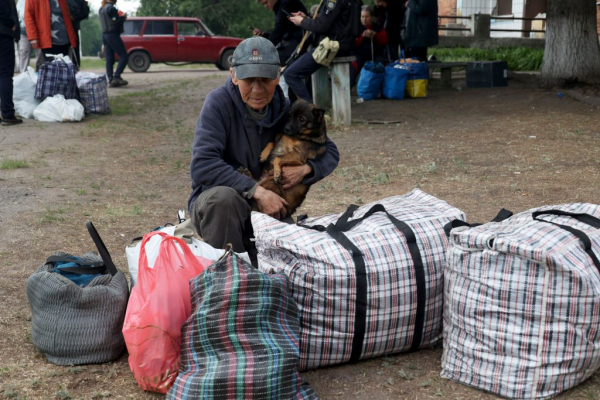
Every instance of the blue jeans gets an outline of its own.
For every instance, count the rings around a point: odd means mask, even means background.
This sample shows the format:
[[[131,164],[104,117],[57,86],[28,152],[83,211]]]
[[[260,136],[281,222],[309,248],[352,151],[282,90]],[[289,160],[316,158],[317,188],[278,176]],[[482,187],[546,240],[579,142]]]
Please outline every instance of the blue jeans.
[[[0,104],[2,118],[9,119],[15,119],[15,112],[13,100],[13,82],[12,78],[14,73],[15,63],[15,42],[13,38],[5,35],[0,35]]]
[[[115,52],[119,57],[119,61],[116,69],[114,72],[114,77],[120,78],[127,64],[128,56],[126,49],[119,33],[103,33],[103,43],[105,47],[106,66],[107,76],[110,82],[113,78],[113,67],[115,60]]]
[[[313,59],[312,52],[307,52],[291,64],[284,72],[285,81],[289,87],[297,97],[312,103],[312,99],[306,86],[303,79],[309,77],[322,66]]]

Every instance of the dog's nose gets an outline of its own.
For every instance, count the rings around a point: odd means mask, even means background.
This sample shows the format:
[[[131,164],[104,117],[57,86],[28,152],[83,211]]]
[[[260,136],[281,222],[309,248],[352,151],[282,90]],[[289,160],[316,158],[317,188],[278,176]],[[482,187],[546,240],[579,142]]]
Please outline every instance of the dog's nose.
[[[286,134],[290,134],[291,133],[291,129],[287,126],[284,127],[284,131]]]

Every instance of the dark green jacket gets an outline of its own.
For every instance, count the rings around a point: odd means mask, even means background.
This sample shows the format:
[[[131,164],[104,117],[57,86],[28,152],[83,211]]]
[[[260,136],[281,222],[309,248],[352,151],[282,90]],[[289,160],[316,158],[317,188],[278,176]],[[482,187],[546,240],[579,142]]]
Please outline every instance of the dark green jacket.
[[[405,28],[403,34],[403,43],[405,48],[427,47],[437,45],[439,40],[438,31],[438,7],[437,0],[409,0],[408,7],[405,12]]]

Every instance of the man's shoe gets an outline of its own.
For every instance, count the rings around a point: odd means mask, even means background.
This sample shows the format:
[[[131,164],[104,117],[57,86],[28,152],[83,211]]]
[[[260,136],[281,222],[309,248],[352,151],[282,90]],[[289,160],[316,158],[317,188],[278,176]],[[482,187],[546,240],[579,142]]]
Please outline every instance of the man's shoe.
[[[120,86],[124,86],[128,85],[128,81],[123,80],[121,77],[116,77],[112,79],[115,80],[115,79],[119,82]]]
[[[113,88],[120,87],[121,85],[118,79],[116,78],[114,78],[110,81],[109,86],[109,87]]]
[[[23,120],[18,118],[14,118],[10,119],[4,118],[1,123],[4,126],[8,126],[17,125],[23,123]]]

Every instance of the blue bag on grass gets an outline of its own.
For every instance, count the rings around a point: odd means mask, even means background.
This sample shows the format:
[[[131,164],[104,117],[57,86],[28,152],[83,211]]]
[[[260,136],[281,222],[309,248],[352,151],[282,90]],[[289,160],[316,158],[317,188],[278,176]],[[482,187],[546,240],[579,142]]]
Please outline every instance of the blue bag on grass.
[[[385,98],[400,100],[404,98],[406,84],[409,74],[408,69],[397,61],[385,66],[385,75],[382,93]]]
[[[365,100],[370,100],[377,99],[383,85],[385,74],[385,67],[379,62],[368,61],[364,65],[361,71],[357,87],[357,92],[359,97]]]

